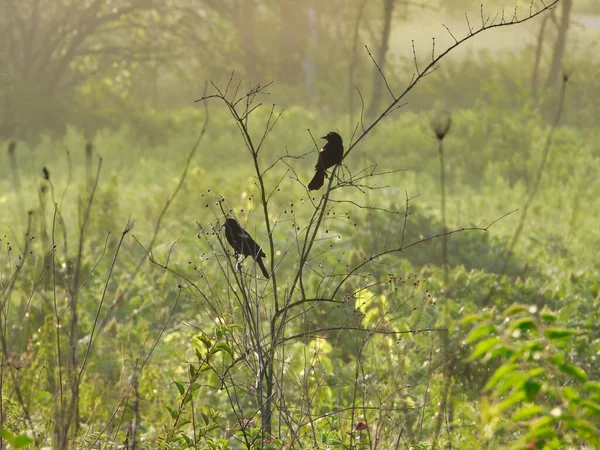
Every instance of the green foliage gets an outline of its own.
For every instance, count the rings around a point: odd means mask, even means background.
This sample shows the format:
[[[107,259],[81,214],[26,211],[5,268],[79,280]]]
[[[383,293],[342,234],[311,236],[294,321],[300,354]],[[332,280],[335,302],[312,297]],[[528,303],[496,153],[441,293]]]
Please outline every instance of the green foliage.
[[[600,445],[600,398],[597,394],[600,387],[597,381],[591,381],[580,363],[589,357],[589,350],[578,351],[575,342],[582,341],[589,344],[592,336],[580,329],[567,328],[568,324],[561,323],[549,308],[541,311],[534,305],[513,305],[496,318],[485,316],[478,316],[479,324],[473,327],[467,340],[478,340],[470,356],[470,360],[484,362],[500,359],[500,366],[492,373],[483,390],[480,426],[484,438],[499,448],[556,448],[584,443],[595,446]],[[479,340],[484,335],[494,336]]]
[[[587,53],[567,88],[566,113],[555,131],[548,164],[519,241],[509,249],[520,211],[506,217],[487,230],[460,231],[464,227],[484,225],[523,205],[536,173],[555,108],[553,91],[530,97],[531,51],[515,52],[498,61],[495,54],[478,54],[440,68],[409,95],[409,112],[401,110],[385,118],[355,150],[338,175],[407,169],[378,177],[376,189],[336,189],[297,291],[322,300],[299,304],[274,343],[273,367],[262,366],[248,329],[259,329],[266,341],[274,313],[271,286],[247,276],[249,260],[237,272],[217,226],[223,203],[267,246],[256,176],[238,130],[226,110],[210,102],[210,125],[184,184],[163,219],[153,241],[157,219],[180,180],[188,153],[198,135],[205,111],[188,105],[202,91],[198,79],[229,66],[228,61],[204,58],[220,50],[243,71],[250,71],[252,63],[239,57],[244,29],[229,26],[238,19],[216,9],[207,12],[220,39],[199,47],[205,61],[215,65],[196,72],[194,64],[160,74],[155,63],[75,58],[69,69],[74,75],[102,69],[66,93],[55,109],[51,97],[31,117],[28,143],[18,142],[14,172],[10,162],[0,164],[1,287],[3,311],[3,440],[15,448],[56,444],[57,424],[72,397],[73,353],[79,368],[87,357],[69,437],[76,448],[119,447],[130,442],[135,431],[137,448],[557,448],[561,446],[600,445],[599,349],[597,61]],[[286,110],[259,155],[265,168],[285,155],[265,176],[272,216],[276,271],[280,281],[276,291],[287,296],[303,230],[322,192],[310,193],[310,198],[295,177],[305,183],[313,171],[316,150],[307,129],[315,135],[338,128],[348,145],[348,99],[345,93],[348,67],[344,58],[331,58],[326,44],[314,58],[327,71],[313,89],[319,95],[319,108],[298,88],[301,53],[286,53],[287,43],[275,58],[265,46],[255,60],[269,62],[257,68],[281,81],[274,85],[271,99],[284,99]],[[434,108],[450,104],[453,124],[444,144],[447,164],[448,271],[442,269],[437,144],[428,124]],[[275,401],[270,434],[262,430],[258,380],[269,370],[276,374]],[[161,16],[158,26],[135,34],[136,49],[166,29],[196,33],[177,21],[185,16]],[[75,291],[79,302],[78,336],[72,353],[70,299]],[[258,109],[249,120],[254,138],[259,139],[270,108]],[[24,118],[43,94],[30,91],[17,115]],[[356,83],[369,84],[370,65],[356,67]],[[333,299],[331,288],[351,267],[357,267]],[[275,11],[261,10],[256,23],[275,24]],[[258,34],[275,41],[281,28],[262,26]],[[79,238],[87,206],[91,212],[80,251]],[[103,158],[98,187],[90,198],[99,157]],[[336,35],[331,22],[318,23],[323,36]],[[86,166],[85,143],[94,141],[91,167]],[[282,71],[268,64],[287,58],[290,66]],[[137,220],[131,233],[122,232],[129,216]],[[144,24],[159,18],[132,14]],[[378,258],[373,256],[403,246],[413,245]],[[50,180],[42,180],[41,167],[48,167]],[[337,10],[325,4],[318,7],[333,15]],[[290,6],[291,16],[307,6]],[[253,293],[240,302],[240,291]]]

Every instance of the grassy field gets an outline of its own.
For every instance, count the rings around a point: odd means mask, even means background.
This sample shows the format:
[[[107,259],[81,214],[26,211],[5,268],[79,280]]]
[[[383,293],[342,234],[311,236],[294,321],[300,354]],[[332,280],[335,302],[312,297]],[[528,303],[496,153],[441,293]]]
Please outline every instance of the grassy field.
[[[155,119],[166,127],[159,141],[132,127],[98,132],[89,153],[84,134],[70,127],[63,139],[44,137],[34,144],[17,143],[13,158],[4,150],[0,160],[0,244],[2,299],[2,437],[14,448],[52,448],[65,433],[74,448],[125,448],[136,436],[138,448],[378,448],[593,448],[600,443],[600,261],[598,257],[600,197],[600,136],[597,124],[597,62],[573,72],[566,86],[564,111],[560,112],[561,85],[554,86],[534,101],[529,94],[530,54],[527,50],[503,57],[463,54],[418,85],[406,106],[383,120],[339,167],[326,207],[322,202],[324,191],[306,192],[317,154],[314,138],[338,129],[348,148],[352,135],[347,114],[292,106],[285,110],[254,159],[235,121],[219,103],[171,112]],[[267,267],[276,269],[269,282],[257,275],[249,257],[238,269],[221,230],[225,214],[235,216],[266,252]],[[444,139],[446,224],[442,222],[439,150],[430,122],[442,108],[449,110],[453,123]],[[271,108],[264,104],[246,122],[252,142],[259,143]],[[516,34],[512,44],[493,36],[479,43],[494,52],[525,41]],[[260,425],[266,398],[273,406],[271,434],[264,434]],[[285,99],[285,88],[274,87],[267,103]],[[444,259],[444,230],[450,230]]]

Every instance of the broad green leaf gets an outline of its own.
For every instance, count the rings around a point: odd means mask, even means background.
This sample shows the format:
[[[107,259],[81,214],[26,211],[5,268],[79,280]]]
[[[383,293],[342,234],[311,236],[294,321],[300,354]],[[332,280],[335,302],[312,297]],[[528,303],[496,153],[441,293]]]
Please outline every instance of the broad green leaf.
[[[233,357],[233,352],[228,344],[227,344],[223,342],[216,344],[214,348],[211,350],[211,354],[215,354],[222,351],[226,352],[231,356]]]
[[[8,430],[3,428],[0,433],[2,436],[8,443],[13,444],[16,437],[16,435],[15,435]]]
[[[566,355],[562,353],[559,353],[554,355],[550,358],[550,362],[551,362],[556,365],[559,366],[563,364],[566,358]]]
[[[580,332],[561,328],[549,328],[544,331],[545,338],[552,340],[556,339],[560,339],[572,336],[577,334]]]
[[[538,426],[531,430],[528,436],[532,438],[547,440],[552,439],[556,437],[556,431],[548,425],[544,426]]]
[[[36,392],[35,397],[36,401],[38,401],[44,403],[51,401],[53,398],[52,394],[47,391],[43,390],[39,390],[41,391]]]
[[[473,329],[469,334],[465,340],[465,342],[470,343],[475,341],[485,336],[488,336],[496,334],[496,327],[492,325],[488,324],[483,324]]]
[[[585,400],[580,403],[580,405],[590,410],[599,417],[600,417],[600,405],[598,402],[594,402],[589,400]]]
[[[531,318],[527,317],[528,318],[523,318],[515,320],[510,328],[514,330],[518,329],[522,331],[526,331],[528,330],[535,329],[536,325],[535,321]]]
[[[523,372],[515,371],[510,373],[503,379],[498,384],[494,391],[497,396],[502,396],[508,392],[517,388],[521,388],[524,384],[527,378]]]
[[[584,385],[584,389],[589,392],[595,392],[600,393],[600,382],[594,381],[589,381]]]
[[[534,401],[542,385],[539,381],[531,379],[530,379],[525,382],[524,387],[526,396],[529,401]]]
[[[13,447],[19,449],[28,447],[33,444],[34,440],[29,437],[25,434],[19,434],[21,435],[17,435],[12,443]]]
[[[177,428],[180,428],[192,422],[190,421],[192,420],[186,419],[183,420],[178,422],[177,424]]]
[[[566,386],[562,388],[563,395],[567,398],[567,399],[571,401],[579,399],[579,395],[577,391],[573,388],[569,386]]]
[[[545,374],[546,373],[546,369],[539,367],[538,368],[530,369],[527,373],[530,378],[536,378],[541,376]]]
[[[477,344],[468,359],[470,361],[481,358],[484,355],[498,344],[500,343],[500,338],[496,336],[481,341]]]
[[[179,417],[179,412],[168,406],[165,406],[165,408],[169,411],[170,415],[173,420],[177,419],[178,415]]]
[[[594,436],[598,436],[598,430],[593,424],[586,420],[579,419],[577,420],[572,420],[568,422],[569,426],[579,431],[583,431],[587,434],[590,434]]]
[[[504,361],[508,360],[512,357],[515,352],[509,348],[503,345],[499,346],[497,346],[490,351],[486,357],[491,360],[491,359],[500,358]]]
[[[209,338],[202,334],[200,334],[195,337],[199,340],[207,347],[205,348],[209,348],[212,346],[212,342]]]
[[[560,366],[560,370],[565,374],[574,378],[581,382],[584,382],[588,380],[588,377],[584,370],[576,366],[569,364],[565,363]]]
[[[526,306],[518,304],[509,307],[503,312],[503,316],[505,317],[509,317],[522,312],[527,312],[528,310]]]
[[[201,412],[202,417],[206,425],[208,425],[210,422],[210,420],[207,414],[203,412]]]
[[[499,368],[495,371],[486,384],[484,390],[489,390],[496,386],[503,378],[517,369],[517,364],[504,364]]]
[[[183,384],[179,382],[175,381],[174,382],[181,396],[182,395],[183,395],[185,391],[185,388]]]
[[[499,412],[502,412],[516,405],[525,400],[525,395],[522,391],[518,391],[513,394],[509,396],[500,403],[498,407]]]
[[[553,312],[545,307],[542,311],[541,310],[540,317],[545,321],[550,322],[554,322],[558,319],[558,315]]]
[[[483,321],[481,315],[477,314],[473,314],[465,317],[461,319],[459,323],[463,325],[465,325],[469,324],[473,322],[479,322]]]
[[[536,415],[541,414],[545,409],[538,405],[531,405],[520,409],[514,413],[511,419],[513,421],[519,421],[528,419]]]

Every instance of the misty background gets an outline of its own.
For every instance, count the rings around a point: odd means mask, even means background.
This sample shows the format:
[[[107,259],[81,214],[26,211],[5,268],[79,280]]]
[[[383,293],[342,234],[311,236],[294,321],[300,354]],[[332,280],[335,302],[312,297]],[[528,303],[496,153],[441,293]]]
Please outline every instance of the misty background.
[[[545,6],[539,1],[407,0],[0,0],[0,344],[0,448],[282,448],[594,448],[600,436],[600,260],[598,256],[600,201],[600,3],[596,0],[559,0],[553,9],[514,25]],[[324,134],[336,130],[347,148],[394,100],[433,59],[474,31],[493,23],[506,25],[483,31],[454,48],[356,146],[333,178],[332,190],[307,191]],[[268,282],[253,273],[250,257],[238,268],[221,230],[224,215],[233,215],[266,251],[265,262],[272,276]],[[195,101],[229,86],[227,95],[255,101],[249,114],[238,121],[221,98]],[[322,208],[322,219],[314,233],[310,256],[301,247]],[[249,151],[248,140],[261,143],[260,154]],[[273,125],[265,140],[265,124]]]

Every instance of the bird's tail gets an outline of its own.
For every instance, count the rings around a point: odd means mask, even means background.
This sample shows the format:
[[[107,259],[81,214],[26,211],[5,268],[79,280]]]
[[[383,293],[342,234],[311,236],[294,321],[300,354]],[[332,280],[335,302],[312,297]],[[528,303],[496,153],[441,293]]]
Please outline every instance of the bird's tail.
[[[308,189],[311,190],[317,190],[321,188],[323,186],[325,178],[325,169],[321,166],[323,165],[317,165],[316,170],[316,172],[314,176],[308,185]]]
[[[260,268],[263,274],[266,279],[269,279],[269,274],[267,270],[261,257],[257,257],[256,261]]]

